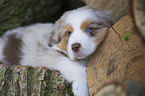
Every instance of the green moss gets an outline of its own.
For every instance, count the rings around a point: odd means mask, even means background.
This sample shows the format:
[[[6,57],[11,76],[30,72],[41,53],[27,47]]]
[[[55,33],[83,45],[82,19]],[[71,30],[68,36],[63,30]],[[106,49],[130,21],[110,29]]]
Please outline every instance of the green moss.
[[[65,85],[66,87],[63,91],[63,92],[62,96],[66,96],[67,93],[69,96],[74,96],[73,92],[72,91],[72,84],[67,84],[67,81]]]
[[[62,10],[61,8],[63,0],[1,0],[0,3],[0,36],[7,30],[15,28],[19,26],[28,25],[38,22],[53,22],[61,15],[59,11]]]
[[[129,35],[125,36],[124,35],[124,40],[126,43],[129,39],[129,38],[133,36],[133,32],[130,32]]]

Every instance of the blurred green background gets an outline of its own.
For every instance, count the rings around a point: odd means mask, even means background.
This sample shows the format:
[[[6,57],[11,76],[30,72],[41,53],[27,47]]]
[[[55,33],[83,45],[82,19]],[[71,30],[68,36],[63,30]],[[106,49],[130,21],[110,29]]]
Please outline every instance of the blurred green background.
[[[49,22],[55,22],[65,11],[77,8],[86,4],[83,3],[79,0],[0,0],[0,35],[4,34],[5,31],[16,27],[28,25],[40,22],[44,23]]]

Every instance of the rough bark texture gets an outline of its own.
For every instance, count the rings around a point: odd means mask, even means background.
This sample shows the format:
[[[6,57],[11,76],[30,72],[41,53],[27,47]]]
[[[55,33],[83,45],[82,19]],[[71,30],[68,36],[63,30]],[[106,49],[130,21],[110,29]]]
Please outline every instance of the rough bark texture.
[[[128,12],[129,3],[128,0],[110,0],[112,1],[108,0],[81,0],[83,1],[88,5],[98,10],[103,10],[101,11],[106,10],[111,10],[113,19],[114,19],[114,22],[118,21],[120,18],[121,17],[127,14]]]
[[[145,0],[130,0],[130,4],[131,8],[130,7],[131,11],[130,9],[131,13],[131,16],[136,29],[136,30],[143,39],[145,45]]]
[[[140,37],[135,35],[131,36],[127,42],[126,40],[125,42],[124,37],[129,35],[131,31],[132,33],[133,31],[133,25],[129,16],[127,15],[117,22],[113,27],[117,32],[117,34],[111,27],[110,29],[107,36],[105,40],[100,46],[98,50],[96,50],[96,51],[92,57],[88,65],[87,72],[87,76],[90,94],[91,96],[95,93],[97,93],[100,88],[107,83],[112,81],[115,79],[120,78],[122,79],[123,78],[135,81],[136,82],[140,82],[145,83],[145,48],[141,42],[140,39]]]
[[[71,96],[73,95],[71,87],[61,76],[59,72],[55,71],[49,71],[48,69],[41,67],[33,68],[29,66],[10,66],[2,64],[0,66],[0,96]]]

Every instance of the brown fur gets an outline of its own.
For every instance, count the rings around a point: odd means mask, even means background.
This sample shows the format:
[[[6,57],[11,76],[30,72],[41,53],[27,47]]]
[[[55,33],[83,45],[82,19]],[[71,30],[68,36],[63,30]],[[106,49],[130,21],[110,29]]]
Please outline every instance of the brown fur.
[[[95,37],[96,39],[96,43],[101,43],[103,41],[105,37],[107,32],[108,32],[109,28],[105,27],[107,28],[104,28],[96,30],[97,31]]]
[[[73,27],[69,24],[67,25],[65,25],[64,29],[68,30],[72,32],[74,31]]]
[[[88,21],[84,21],[81,25],[81,29],[84,31],[90,26],[91,27],[95,27],[96,28],[93,33],[96,35],[94,36],[96,40],[96,43],[101,43],[104,39],[106,35],[106,31],[107,32],[109,28],[105,27],[107,28],[102,27],[104,28],[100,28],[103,26],[97,27],[102,29],[98,29],[97,30],[96,25],[98,25],[98,22],[97,24],[91,21],[87,20]]]
[[[64,36],[66,37],[63,37],[61,41],[57,44],[55,45],[58,47],[63,50],[67,51],[68,41],[69,37],[68,36]]]
[[[84,32],[86,30],[88,26],[92,23],[91,21],[87,20],[88,21],[84,21],[81,25],[80,27]]]
[[[14,65],[16,65],[14,64],[18,65],[20,60],[20,52],[19,48],[21,47],[21,43],[22,43],[21,39],[18,39],[16,36],[16,34],[11,34],[13,35],[9,35],[7,38],[6,45],[5,45],[3,53],[5,57],[4,60],[8,61],[6,62],[12,62],[9,64]]]
[[[69,30],[71,32],[75,31],[74,30],[72,26],[68,24],[69,25],[65,25],[62,31],[65,31],[63,32],[62,32],[61,37],[62,37],[61,41],[57,44],[55,45],[58,47],[63,50],[67,51],[67,49],[69,37],[65,32]]]

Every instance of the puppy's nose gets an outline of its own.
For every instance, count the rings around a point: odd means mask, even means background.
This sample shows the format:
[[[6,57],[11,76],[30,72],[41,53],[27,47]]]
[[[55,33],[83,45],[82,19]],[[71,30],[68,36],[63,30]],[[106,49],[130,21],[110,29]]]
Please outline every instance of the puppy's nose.
[[[72,44],[72,49],[74,52],[78,52],[81,46],[81,44],[79,43],[76,43]]]

